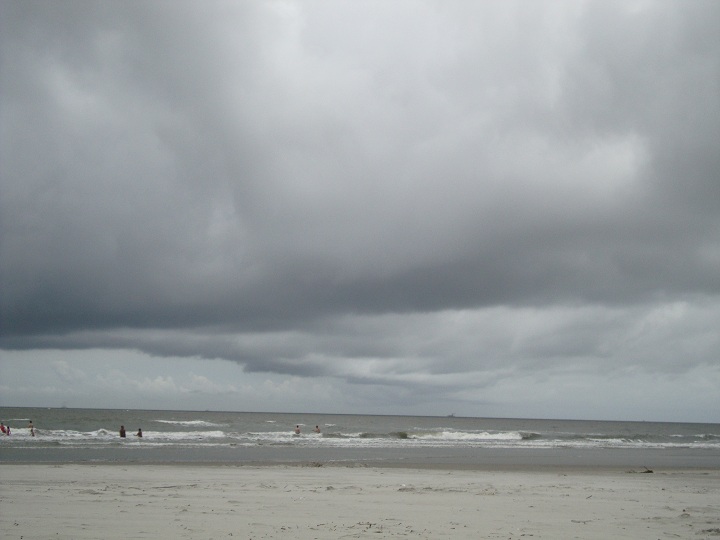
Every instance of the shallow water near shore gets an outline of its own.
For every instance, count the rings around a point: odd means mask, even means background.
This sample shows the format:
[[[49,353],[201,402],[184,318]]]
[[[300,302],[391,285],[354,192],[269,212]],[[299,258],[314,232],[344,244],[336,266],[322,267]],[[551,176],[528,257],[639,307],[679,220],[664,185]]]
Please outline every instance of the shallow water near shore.
[[[450,416],[442,417],[176,411],[75,409],[61,408],[0,408],[0,419],[12,428],[12,436],[0,438],[0,460],[8,462],[72,463],[77,462],[114,463],[118,462],[157,463],[301,463],[315,462],[365,463],[377,466],[412,466],[466,468],[538,466],[720,468],[720,424],[471,418]],[[125,425],[127,438],[119,438],[119,425]],[[26,427],[31,419],[36,429],[33,437]],[[141,439],[134,435],[140,427],[144,433]]]

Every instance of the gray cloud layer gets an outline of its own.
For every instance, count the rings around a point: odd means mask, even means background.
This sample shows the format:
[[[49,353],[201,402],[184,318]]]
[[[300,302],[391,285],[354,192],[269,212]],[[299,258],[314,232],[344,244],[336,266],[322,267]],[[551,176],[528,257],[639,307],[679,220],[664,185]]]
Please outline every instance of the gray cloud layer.
[[[609,356],[628,362],[628,349],[612,340],[659,310],[681,307],[689,336],[712,334],[720,296],[720,10],[718,2],[390,3],[192,3],[4,2],[2,6],[0,225],[1,347],[128,347],[162,355],[215,357],[241,361],[248,369],[389,381],[416,373],[441,376],[493,369],[496,363],[545,369],[559,362],[602,365]],[[716,363],[716,339],[675,362]],[[526,323],[536,330],[530,343],[518,336]]]

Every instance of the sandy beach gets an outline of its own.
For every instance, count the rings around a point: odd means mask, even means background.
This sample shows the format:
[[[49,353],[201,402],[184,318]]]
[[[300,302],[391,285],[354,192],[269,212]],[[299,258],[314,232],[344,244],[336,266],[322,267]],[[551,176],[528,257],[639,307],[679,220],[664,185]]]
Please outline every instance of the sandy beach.
[[[720,538],[720,470],[688,470],[644,472],[609,470],[547,470],[483,471],[322,466],[310,463],[306,466],[140,465],[27,465],[5,464],[2,468],[0,527],[4,538],[28,539],[63,538],[287,538],[312,539],[409,537],[414,538],[554,538],[607,539]]]

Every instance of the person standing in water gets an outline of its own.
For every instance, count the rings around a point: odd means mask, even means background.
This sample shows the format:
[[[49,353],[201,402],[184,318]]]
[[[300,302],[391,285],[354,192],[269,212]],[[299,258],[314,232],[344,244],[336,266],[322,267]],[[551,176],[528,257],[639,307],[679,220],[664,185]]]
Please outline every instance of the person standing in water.
[[[296,435],[299,435],[301,433],[300,426],[298,425],[296,425],[296,427],[294,431]]]
[[[126,431],[123,424],[122,426],[121,424],[120,428],[119,435],[121,438],[125,438],[126,436]]]
[[[143,436],[142,431],[139,427],[137,434],[135,435],[140,438],[144,437]]]
[[[31,436],[35,436],[34,427],[32,420],[30,420],[28,426]]]

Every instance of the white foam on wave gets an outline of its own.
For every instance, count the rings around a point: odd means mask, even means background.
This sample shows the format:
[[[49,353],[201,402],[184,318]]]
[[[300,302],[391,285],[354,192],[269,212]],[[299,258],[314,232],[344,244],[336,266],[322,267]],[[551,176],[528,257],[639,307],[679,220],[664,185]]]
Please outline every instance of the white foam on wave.
[[[159,440],[179,441],[197,439],[206,439],[223,438],[227,436],[223,431],[218,430],[216,431],[193,431],[171,432],[142,431],[145,438],[151,438]]]
[[[223,425],[202,420],[188,420],[184,421],[176,420],[164,420],[158,419],[153,421],[157,422],[174,425],[185,426],[208,427],[219,427]]]
[[[329,429],[321,434],[305,428],[300,435],[295,435],[290,427],[282,430],[275,428],[271,431],[253,431],[210,429],[206,431],[202,429],[208,425],[217,425],[210,422],[190,420],[174,429],[168,426],[169,431],[155,431],[147,428],[142,439],[135,437],[135,429],[128,430],[126,439],[121,439],[116,428],[107,429],[102,428],[89,431],[40,429],[33,438],[26,428],[14,428],[12,437],[4,438],[2,442],[12,445],[14,440],[23,444],[38,446],[45,444],[67,447],[131,445],[135,443],[144,443],[148,445],[189,446],[217,445],[244,446],[284,445],[301,447],[334,448],[398,448],[447,447],[492,448],[671,448],[717,449],[720,445],[720,440],[716,434],[689,436],[666,435],[664,440],[648,440],[644,438],[619,434],[586,434],[550,433],[540,434],[528,431],[502,430],[457,430],[445,427],[425,429],[417,427],[407,431],[371,433],[356,431],[336,431]],[[168,424],[176,421],[163,421]]]
[[[46,440],[56,441],[62,443],[73,442],[94,442],[123,441],[116,430],[101,429],[87,432],[83,432],[72,430],[44,430],[35,432],[37,437]],[[217,430],[213,431],[193,431],[171,432],[149,431],[145,430],[143,433],[143,439],[150,439],[158,441],[180,442],[192,440],[220,439],[228,437],[225,432]],[[134,432],[128,432],[126,439],[131,440],[136,439]],[[22,437],[30,437],[29,434],[22,433]]]
[[[414,434],[410,438],[447,441],[464,441],[468,442],[477,441],[496,441],[523,440],[522,434],[516,431],[504,432],[493,432],[483,431],[475,432],[447,430],[435,433]]]

